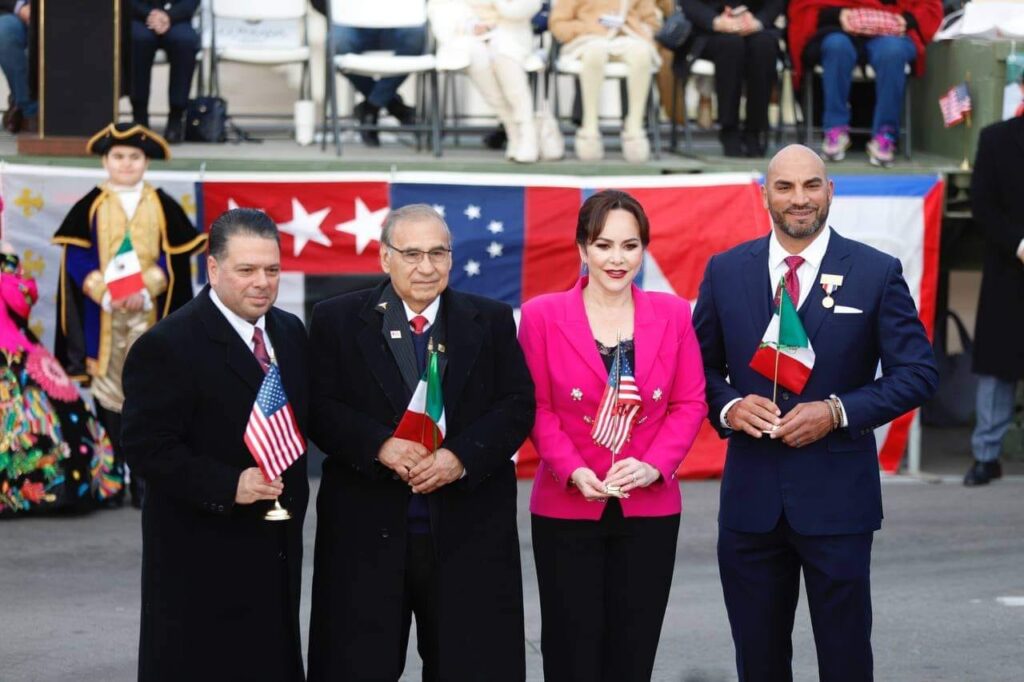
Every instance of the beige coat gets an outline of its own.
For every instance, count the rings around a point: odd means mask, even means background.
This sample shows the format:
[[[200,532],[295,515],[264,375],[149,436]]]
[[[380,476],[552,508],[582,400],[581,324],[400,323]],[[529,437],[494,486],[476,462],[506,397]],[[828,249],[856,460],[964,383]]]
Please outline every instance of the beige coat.
[[[620,14],[625,6],[625,24],[622,30],[625,34],[644,39],[654,45],[653,36],[662,23],[662,15],[654,0],[554,0],[549,19],[549,30],[559,43],[566,44],[584,36],[613,37],[610,30],[599,23],[600,16],[607,14]]]

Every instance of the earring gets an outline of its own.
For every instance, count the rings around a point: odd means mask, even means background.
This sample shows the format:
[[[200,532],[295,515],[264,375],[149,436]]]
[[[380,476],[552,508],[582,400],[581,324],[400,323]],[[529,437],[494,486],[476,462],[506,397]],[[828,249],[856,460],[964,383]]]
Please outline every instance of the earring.
[[[580,271],[580,276],[587,276],[589,273],[589,269],[586,263],[585,262],[581,262]]]

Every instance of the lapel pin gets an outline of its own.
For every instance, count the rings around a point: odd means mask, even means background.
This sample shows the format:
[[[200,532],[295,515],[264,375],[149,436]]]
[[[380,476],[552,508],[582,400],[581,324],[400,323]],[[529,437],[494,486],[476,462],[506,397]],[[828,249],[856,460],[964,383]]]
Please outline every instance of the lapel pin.
[[[437,352],[441,353],[445,353],[445,345],[440,343],[437,346]]]
[[[583,416],[583,421],[588,424],[592,424],[593,422],[592,418],[588,416]]]
[[[390,338],[393,339],[399,339],[403,336],[402,335],[400,330],[391,330],[390,333]]]
[[[376,306],[382,310],[386,310],[387,308],[387,302],[385,301],[380,303]]]
[[[574,401],[578,401],[582,400],[583,395],[582,391],[578,388],[573,388],[571,392],[571,396]]]
[[[663,392],[661,388],[656,388],[653,393],[652,397],[654,401],[660,401],[663,395]]]

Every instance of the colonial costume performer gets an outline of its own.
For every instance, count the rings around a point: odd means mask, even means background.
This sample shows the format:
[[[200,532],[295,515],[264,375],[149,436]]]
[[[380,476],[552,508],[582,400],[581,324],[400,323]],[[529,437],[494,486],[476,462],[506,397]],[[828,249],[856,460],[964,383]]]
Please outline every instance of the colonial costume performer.
[[[180,205],[172,197],[142,180],[150,159],[169,159],[168,145],[160,136],[142,125],[111,124],[88,141],[87,150],[101,156],[110,178],[77,202],[56,232],[53,242],[64,247],[57,304],[55,354],[72,377],[90,385],[98,415],[117,446],[123,398],[121,379],[123,363],[131,344],[157,321],[193,298],[189,257],[205,246],[206,235],[198,234]]]

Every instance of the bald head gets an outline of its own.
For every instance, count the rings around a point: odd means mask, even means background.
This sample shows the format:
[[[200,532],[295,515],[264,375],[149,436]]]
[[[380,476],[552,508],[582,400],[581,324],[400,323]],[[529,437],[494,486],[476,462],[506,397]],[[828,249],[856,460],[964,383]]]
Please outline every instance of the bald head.
[[[771,215],[776,234],[791,253],[796,253],[812,241],[826,224],[833,193],[833,184],[828,178],[824,163],[815,151],[803,145],[792,144],[779,151],[770,162],[762,190],[764,205]]]
[[[770,183],[773,176],[790,171],[795,168],[804,169],[818,175],[822,178],[827,180],[827,171],[824,163],[818,153],[806,146],[799,144],[790,144],[779,151],[773,156],[769,164],[766,175],[766,183]]]

